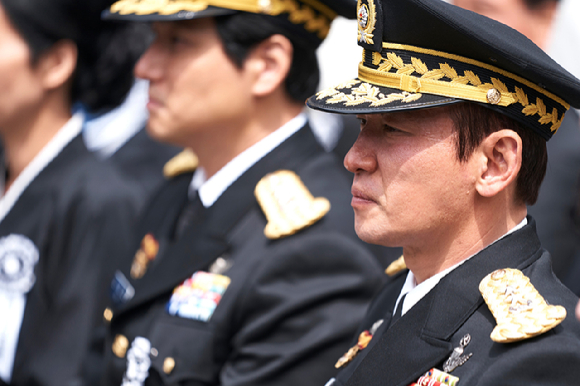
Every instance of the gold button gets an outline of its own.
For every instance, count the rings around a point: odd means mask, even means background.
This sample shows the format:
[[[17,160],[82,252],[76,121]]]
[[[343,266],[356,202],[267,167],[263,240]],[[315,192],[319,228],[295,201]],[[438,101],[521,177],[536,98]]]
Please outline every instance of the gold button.
[[[490,104],[495,105],[499,104],[501,100],[502,96],[499,90],[492,88],[487,93],[487,99]]]
[[[169,375],[174,369],[175,367],[175,360],[171,357],[166,357],[163,363],[163,371],[167,374]]]
[[[124,358],[129,345],[129,341],[128,340],[125,336],[121,335],[116,335],[112,346],[112,350],[115,355],[120,358]]]
[[[111,309],[110,308],[106,308],[103,315],[104,319],[106,322],[110,322],[111,321],[113,317],[113,313]]]

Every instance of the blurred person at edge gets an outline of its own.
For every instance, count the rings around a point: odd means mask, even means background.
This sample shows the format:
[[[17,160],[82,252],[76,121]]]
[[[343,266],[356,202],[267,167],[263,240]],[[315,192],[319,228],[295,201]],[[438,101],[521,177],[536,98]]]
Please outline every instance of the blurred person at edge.
[[[537,231],[542,244],[553,256],[553,268],[558,278],[576,294],[580,295],[580,235],[574,225],[573,212],[579,196],[580,158],[580,124],[577,110],[571,109],[567,115],[557,136],[547,144],[549,163],[544,181],[536,204],[528,208],[528,212],[537,220]],[[563,15],[558,15],[567,9],[563,1],[555,0],[453,0],[454,4],[504,23],[524,34],[557,61],[562,57],[562,65],[569,71],[574,70],[574,64],[565,62],[560,41],[554,41],[558,37],[551,35],[557,30],[560,35],[558,22],[564,22]],[[580,47],[568,47],[569,50],[578,50]]]
[[[106,287],[99,284],[110,281],[110,276],[102,267],[112,265],[106,259],[115,259],[118,253],[126,254],[128,236],[137,208],[136,193],[111,168],[95,158],[86,148],[81,137],[82,114],[70,112],[72,104],[80,101],[94,111],[113,107],[121,103],[133,80],[117,76],[123,66],[130,68],[134,64],[124,58],[131,48],[120,49],[127,39],[125,27],[101,23],[100,11],[106,4],[102,1],[52,0],[0,0],[0,136],[3,144],[1,161],[0,221],[0,385],[70,385],[77,376],[82,358],[88,347],[92,329],[103,319],[99,311]]]

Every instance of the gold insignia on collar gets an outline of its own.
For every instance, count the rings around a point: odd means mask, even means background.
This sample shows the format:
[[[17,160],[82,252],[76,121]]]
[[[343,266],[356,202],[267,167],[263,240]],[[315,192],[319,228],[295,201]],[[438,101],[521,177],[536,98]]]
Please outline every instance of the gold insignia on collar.
[[[281,170],[270,174],[262,178],[255,188],[255,195],[268,221],[264,231],[265,235],[270,239],[277,239],[291,235],[315,223],[326,215],[330,208],[330,202],[324,197],[314,198],[298,176],[293,171]]]
[[[376,10],[376,6],[373,0],[358,0],[357,10],[358,28],[358,41],[363,42],[369,44],[374,44],[374,33],[376,22],[377,15]]]
[[[163,170],[163,173],[166,178],[169,179],[173,178],[185,173],[192,172],[196,170],[198,166],[198,158],[195,154],[191,149],[186,149],[178,154],[166,163]]]
[[[406,264],[404,260],[404,256],[401,256],[390,264],[385,271],[385,273],[389,276],[393,276],[405,269],[407,268]]]
[[[521,271],[514,269],[501,269],[495,271],[487,276],[481,281],[479,289],[498,324],[490,335],[492,340],[499,343],[508,343],[527,339],[541,334],[553,328],[562,322],[566,316],[565,307],[549,305]]]
[[[152,261],[156,258],[159,248],[159,243],[152,234],[147,234],[142,240],[140,248],[136,253],[131,267],[130,274],[133,279],[138,279],[142,278],[145,274],[150,263]]]

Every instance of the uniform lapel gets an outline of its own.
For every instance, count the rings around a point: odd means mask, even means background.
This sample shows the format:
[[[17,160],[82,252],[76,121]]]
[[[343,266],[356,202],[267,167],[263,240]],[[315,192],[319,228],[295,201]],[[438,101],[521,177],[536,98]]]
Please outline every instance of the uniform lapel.
[[[126,303],[118,307],[115,315],[117,316],[162,294],[167,293],[197,271],[205,269],[214,261],[232,248],[230,241],[230,232],[249,210],[257,205],[254,193],[255,186],[263,176],[270,172],[285,168],[293,169],[298,165],[306,162],[313,155],[322,150],[307,125],[267,155],[247,171],[226,190],[213,206],[204,211],[205,218],[185,230],[183,235],[176,241],[171,240],[169,236],[172,232],[179,213],[171,217],[172,227],[164,226],[166,235],[160,238],[160,254],[142,279],[131,282],[135,290],[135,296]],[[158,210],[152,210],[158,215],[150,216],[145,224],[154,224],[158,221],[166,221]]]
[[[528,217],[528,225],[516,232],[491,245],[443,278],[436,287],[384,333],[349,380],[347,385],[361,385],[370,386],[376,384],[395,386],[407,386],[413,382],[430,369],[438,366],[448,358],[453,348],[450,340],[453,335],[484,302],[478,288],[479,282],[487,275],[499,268],[513,268],[524,269],[541,256],[540,244],[535,232],[535,221]]]

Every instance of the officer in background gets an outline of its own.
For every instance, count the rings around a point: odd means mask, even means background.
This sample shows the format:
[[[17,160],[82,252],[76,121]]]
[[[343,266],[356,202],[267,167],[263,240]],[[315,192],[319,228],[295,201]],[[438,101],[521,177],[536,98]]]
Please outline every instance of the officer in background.
[[[148,130],[155,139],[192,149],[179,155],[165,166],[168,181],[146,212],[140,226],[136,252],[119,271],[112,286],[112,306],[104,312],[109,323],[102,385],[147,385],[184,384],[207,385],[274,385],[319,384],[333,375],[333,361],[346,347],[383,275],[373,255],[354,233],[348,178],[344,175],[340,161],[319,146],[303,113],[305,99],[315,90],[319,79],[315,51],[338,14],[353,18],[357,8],[352,0],[259,1],[255,0],[158,2],[125,0],[115,3],[105,14],[105,18],[150,21],[157,37],[135,67],[136,76],[150,81]]]
[[[580,107],[580,83],[523,35],[498,22],[438,0],[358,0],[358,43],[365,49],[358,78],[323,91],[308,99],[308,105],[319,110],[357,114],[361,121],[361,133],[345,159],[345,167],[355,173],[352,191],[356,233],[365,241],[404,248],[399,274],[381,290],[368,312],[352,348],[338,359],[336,366],[344,369],[328,385],[538,385],[577,385],[580,378],[580,326],[573,317],[578,298],[558,281],[552,272],[550,254],[542,248],[526,206],[535,202],[547,164],[546,142],[561,128],[569,104]]]
[[[101,8],[107,5],[106,1],[47,0],[0,0],[0,137],[2,141],[0,177],[0,384],[17,386],[42,385],[60,386],[73,384],[80,374],[81,361],[88,349],[91,332],[102,319],[106,288],[112,277],[101,269],[129,252],[130,234],[137,213],[138,194],[110,167],[99,161],[84,145],[81,132],[83,121],[82,114],[72,112],[72,103],[81,102],[93,110],[109,109],[120,104],[132,84],[115,71],[124,66],[132,67],[130,47],[123,47],[129,35],[125,26],[101,22]]]

